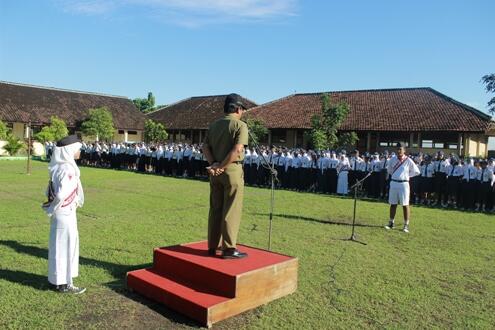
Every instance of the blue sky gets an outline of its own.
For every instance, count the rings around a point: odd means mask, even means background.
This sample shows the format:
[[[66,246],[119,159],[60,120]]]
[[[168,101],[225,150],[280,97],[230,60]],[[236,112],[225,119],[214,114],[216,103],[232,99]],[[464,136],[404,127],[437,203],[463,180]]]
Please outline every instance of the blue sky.
[[[411,87],[428,86],[484,111],[489,98],[480,82],[481,76],[495,71],[493,60],[495,53],[492,18],[495,8],[495,1],[419,0],[410,1],[372,0],[355,1],[245,0],[4,0],[0,2],[0,80],[10,81],[144,98],[148,91],[154,92],[158,104],[167,104],[191,96],[237,92],[259,103],[282,97],[295,92]]]

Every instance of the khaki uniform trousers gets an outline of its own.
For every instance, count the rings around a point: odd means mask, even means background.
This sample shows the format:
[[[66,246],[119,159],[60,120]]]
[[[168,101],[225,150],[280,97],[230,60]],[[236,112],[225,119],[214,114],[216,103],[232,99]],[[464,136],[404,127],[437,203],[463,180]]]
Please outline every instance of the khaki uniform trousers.
[[[244,180],[243,169],[242,164],[233,163],[226,168],[225,172],[218,176],[210,176],[210,206],[208,226],[208,245],[209,249],[215,249],[221,245],[222,249],[236,248],[237,239],[241,218],[243,202]]]

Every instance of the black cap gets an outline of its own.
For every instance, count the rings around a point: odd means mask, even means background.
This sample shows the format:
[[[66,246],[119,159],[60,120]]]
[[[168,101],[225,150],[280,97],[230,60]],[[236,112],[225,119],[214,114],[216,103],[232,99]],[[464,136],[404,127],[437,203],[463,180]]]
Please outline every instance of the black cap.
[[[57,147],[62,147],[76,143],[80,141],[77,136],[78,135],[71,135],[67,136],[58,141],[56,144]]]
[[[241,96],[237,94],[233,93],[231,94],[230,94],[226,97],[224,107],[224,112],[229,112],[229,109],[233,106],[238,106],[242,107],[245,111],[247,108],[245,104],[244,104]]]
[[[397,148],[401,148],[404,147],[405,149],[406,146],[404,142],[398,142],[396,146]]]

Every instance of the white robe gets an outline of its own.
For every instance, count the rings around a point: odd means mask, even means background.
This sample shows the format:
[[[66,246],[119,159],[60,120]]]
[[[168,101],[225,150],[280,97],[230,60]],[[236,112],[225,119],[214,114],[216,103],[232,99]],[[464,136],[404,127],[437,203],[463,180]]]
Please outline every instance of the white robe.
[[[62,162],[55,162],[50,164],[50,176],[53,192],[52,196],[53,200],[48,206],[44,208],[47,213],[51,218],[48,264],[48,278],[49,282],[55,285],[72,284],[72,279],[78,276],[79,252],[79,239],[77,226],[76,209],[84,204],[84,197],[79,175],[79,170],[73,161],[65,161],[62,156]],[[60,152],[55,152],[52,159],[59,158]]]
[[[346,158],[345,160],[341,160],[337,167],[338,176],[337,187],[337,194],[341,194],[346,195],[348,194],[348,176],[349,164]]]
[[[337,190],[337,194],[341,194],[346,195],[348,194],[348,171],[341,171],[338,175]]]

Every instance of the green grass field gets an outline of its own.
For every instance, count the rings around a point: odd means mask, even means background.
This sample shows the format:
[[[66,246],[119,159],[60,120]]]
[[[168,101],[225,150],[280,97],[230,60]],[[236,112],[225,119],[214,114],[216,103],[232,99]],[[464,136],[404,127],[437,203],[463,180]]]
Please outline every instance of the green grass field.
[[[277,191],[273,232],[272,250],[299,257],[299,287],[297,293],[215,325],[220,329],[275,329],[426,328],[495,328],[495,216],[490,215],[414,207],[410,234],[382,229],[388,218],[387,204],[361,201],[358,205],[358,238],[369,245],[364,245],[340,240],[351,235],[352,200],[313,194]],[[82,179],[86,195],[86,206],[78,213],[81,257],[80,277],[74,282],[89,289],[83,296],[60,295],[50,290],[46,279],[49,220],[40,208],[47,179],[47,163],[34,162],[31,176],[25,175],[25,163],[20,161],[0,161],[0,328],[90,328],[185,329],[199,326],[182,316],[137,295],[127,293],[124,286],[125,272],[151,264],[152,248],[205,239],[208,208],[208,183],[99,169],[82,168]],[[268,235],[269,189],[246,188],[244,210],[239,239],[240,243],[266,248]],[[401,211],[396,223],[401,224]]]

